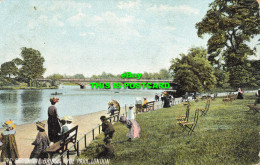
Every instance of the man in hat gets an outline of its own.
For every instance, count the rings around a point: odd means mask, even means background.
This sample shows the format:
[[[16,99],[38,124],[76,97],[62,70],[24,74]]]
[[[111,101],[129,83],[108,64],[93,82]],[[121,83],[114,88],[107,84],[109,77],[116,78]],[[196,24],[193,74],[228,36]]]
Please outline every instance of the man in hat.
[[[102,131],[104,132],[105,136],[105,138],[110,137],[108,138],[112,139],[113,135],[115,131],[115,130],[112,124],[108,121],[107,122],[107,118],[105,116],[101,116],[100,119],[102,123]]]
[[[104,141],[105,143],[103,147],[103,151],[100,153],[99,153],[97,157],[100,158],[105,158],[109,159],[114,158],[115,154],[114,156],[114,146],[115,145],[111,144],[111,139],[109,138],[105,138]]]
[[[15,136],[16,131],[14,130],[16,127],[16,125],[13,121],[9,120],[10,121],[6,121],[2,126],[6,129],[5,130],[1,135],[1,137],[0,139],[2,142],[3,143],[1,149],[2,149],[1,156],[1,162],[4,162],[6,158],[7,159],[6,164],[9,164],[9,161],[12,161],[12,164],[15,164],[15,160],[19,157],[19,155],[16,143]]]
[[[44,159],[48,158],[48,154],[47,153],[43,153],[44,150],[49,146],[50,142],[50,141],[46,133],[45,132],[45,124],[41,122],[37,121],[39,122],[36,122],[37,130],[39,131],[34,142],[31,144],[34,145],[34,148],[32,152],[31,153],[30,157],[31,159],[34,158],[38,159],[38,162],[42,161]]]

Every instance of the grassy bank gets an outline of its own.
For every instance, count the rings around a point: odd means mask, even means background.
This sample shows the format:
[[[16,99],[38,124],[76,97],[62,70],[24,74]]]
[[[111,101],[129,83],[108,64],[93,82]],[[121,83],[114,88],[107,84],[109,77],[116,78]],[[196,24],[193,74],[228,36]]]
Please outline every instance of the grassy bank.
[[[127,142],[126,134],[129,130],[124,126],[119,123],[115,124],[116,131],[113,140],[115,144],[115,158],[111,160],[111,164],[182,164],[188,165],[193,164],[203,164],[207,165],[214,164],[224,164],[237,165],[258,163],[258,155],[260,148],[260,141],[259,134],[260,130],[259,119],[259,113],[255,115],[247,112],[248,108],[246,104],[254,102],[252,95],[245,95],[245,100],[236,100],[230,103],[224,104],[221,98],[211,102],[210,109],[206,116],[199,118],[195,133],[191,136],[187,136],[187,132],[183,132],[182,128],[176,124],[176,116],[185,114],[185,106],[179,105],[169,108],[141,114],[136,117],[141,127],[141,138],[131,142]],[[96,145],[103,145],[103,133],[81,154],[81,158],[92,158],[96,156],[101,148]],[[192,119],[196,108],[201,108],[205,106],[205,101],[199,101],[198,103],[192,102],[190,116],[190,120]]]

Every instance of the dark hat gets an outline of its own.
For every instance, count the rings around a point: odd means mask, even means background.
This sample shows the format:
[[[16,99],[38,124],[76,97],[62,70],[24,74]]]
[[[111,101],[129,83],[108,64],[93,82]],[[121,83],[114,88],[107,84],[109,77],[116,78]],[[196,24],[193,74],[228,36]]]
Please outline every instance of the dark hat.
[[[106,120],[107,118],[105,116],[101,116],[100,119],[102,120]]]

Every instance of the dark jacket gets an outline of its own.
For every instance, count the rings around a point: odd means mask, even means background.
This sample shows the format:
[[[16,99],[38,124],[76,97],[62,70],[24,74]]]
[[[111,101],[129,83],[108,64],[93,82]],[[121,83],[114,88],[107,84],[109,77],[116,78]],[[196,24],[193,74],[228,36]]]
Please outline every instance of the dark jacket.
[[[111,132],[114,132],[115,130],[113,126],[109,121],[105,120],[102,124],[102,132],[103,130],[104,134],[107,134]]]

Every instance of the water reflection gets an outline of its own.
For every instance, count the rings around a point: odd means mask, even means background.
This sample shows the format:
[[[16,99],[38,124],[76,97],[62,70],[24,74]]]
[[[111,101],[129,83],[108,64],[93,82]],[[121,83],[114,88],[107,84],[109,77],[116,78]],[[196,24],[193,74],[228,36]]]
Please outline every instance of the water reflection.
[[[3,104],[12,104],[17,103],[17,91],[11,91],[7,93],[0,93],[0,102]]]
[[[39,118],[40,118],[41,110],[40,103],[42,99],[42,91],[38,90],[26,90],[21,94],[22,108],[22,121],[25,122],[32,122]]]

